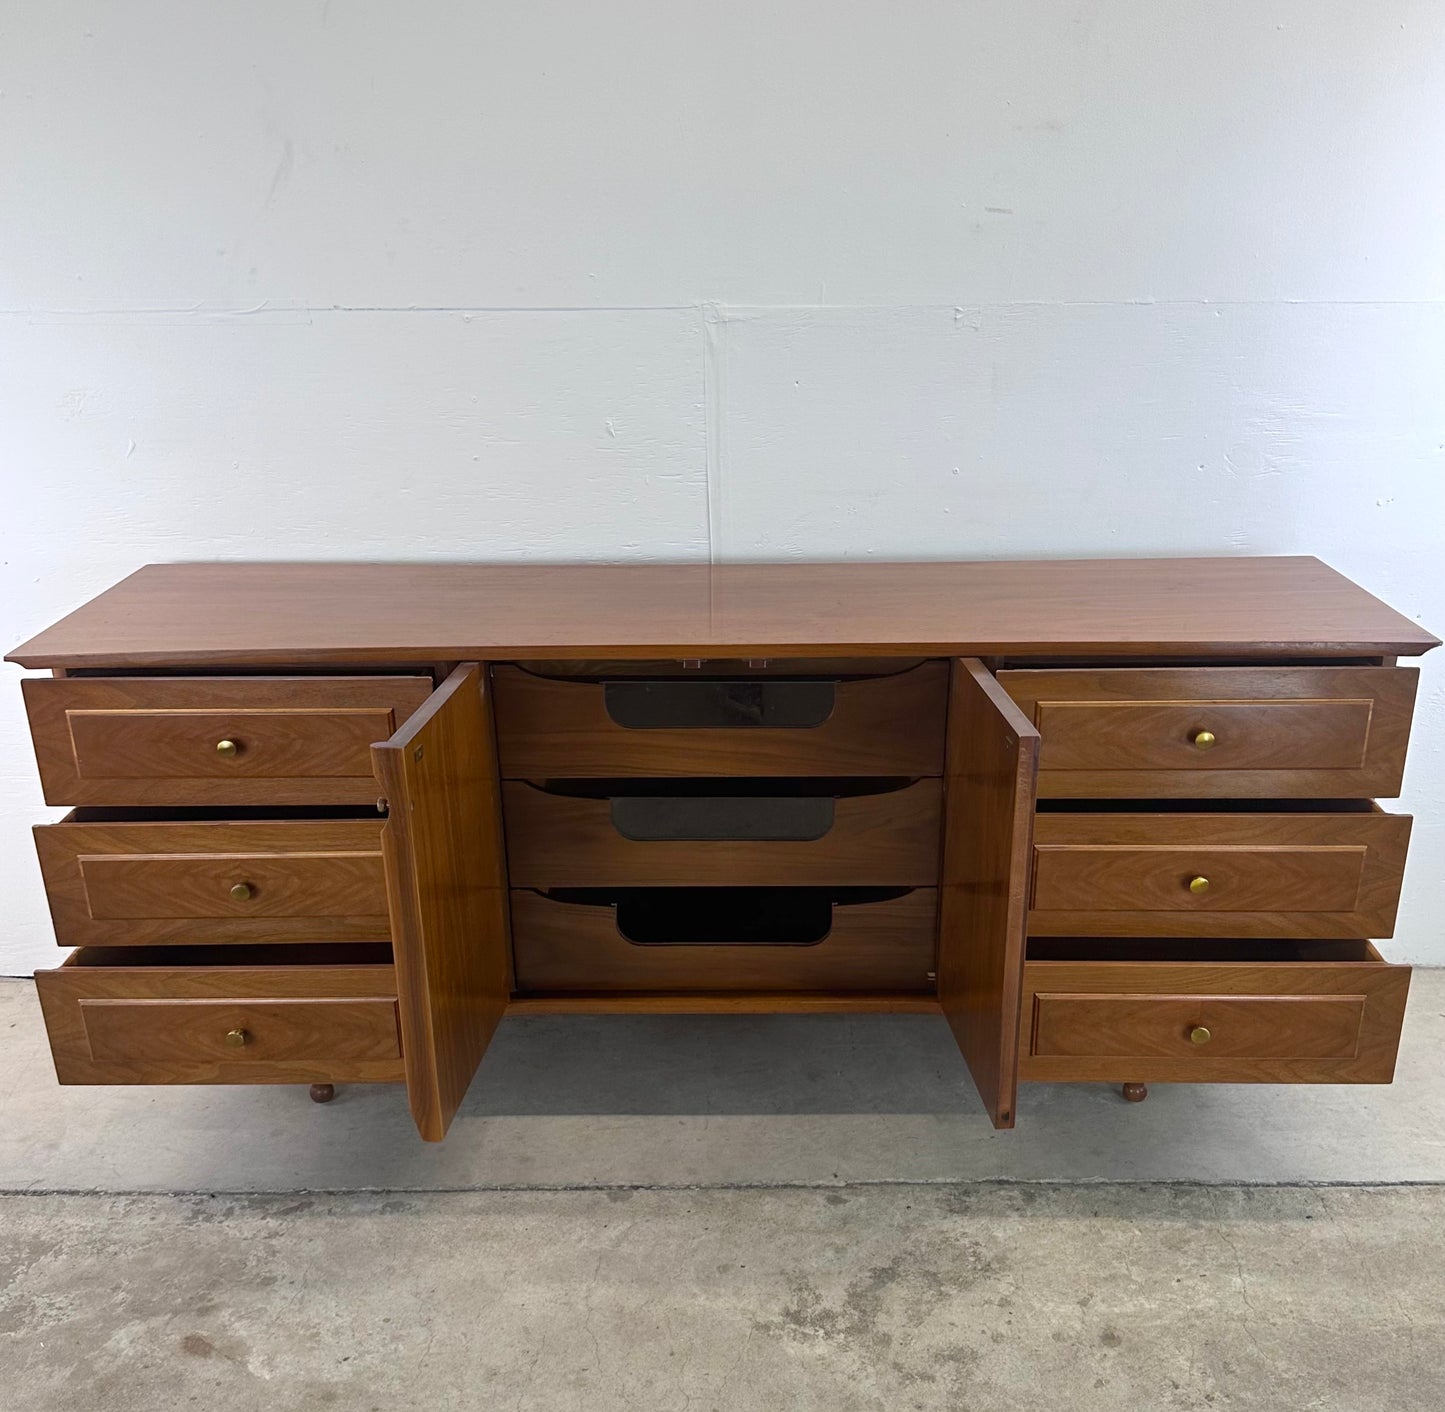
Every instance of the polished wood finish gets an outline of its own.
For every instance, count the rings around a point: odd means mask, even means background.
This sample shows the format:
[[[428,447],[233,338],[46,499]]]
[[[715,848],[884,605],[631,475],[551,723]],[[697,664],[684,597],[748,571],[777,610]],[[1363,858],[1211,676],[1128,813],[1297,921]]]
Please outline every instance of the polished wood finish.
[[[1013,1127],[1016,1095],[1016,1053],[1026,917],[1026,886],[1040,735],[979,661],[966,658],[953,663],[947,729],[947,770],[938,961],[938,997],[994,1126]]]
[[[389,741],[373,746],[374,770],[391,807],[383,836],[409,1100],[419,1131],[427,1140],[440,1140],[461,1102],[506,1005],[510,989],[507,896],[490,694],[482,667],[471,662],[457,667],[426,703]]]
[[[606,711],[603,682],[577,682],[538,676],[517,667],[497,667],[494,672],[499,753],[503,775],[510,779],[630,776],[681,777],[716,776],[937,775],[941,772],[947,669],[943,663],[929,663],[900,674],[838,682],[832,713],[821,725],[809,728],[628,729],[617,724]]]
[[[1389,937],[1393,932],[1412,820],[1373,809],[1369,812],[1127,813],[1041,813],[1036,823],[1029,931],[1037,936]],[[1205,892],[1192,892],[1189,883],[1198,876],[1209,880]]]
[[[74,815],[59,824],[38,826],[34,832],[58,944],[65,946],[172,944],[206,942],[335,941],[386,941],[390,930],[381,847],[382,818],[147,821],[83,820]],[[237,884],[247,889],[244,898],[231,895]]]
[[[1126,995],[1087,996],[1042,994],[1036,996],[1032,1053],[1045,1057],[1181,1057],[1199,1053],[1210,1058],[1310,1058],[1353,1059],[1358,1052],[1365,1007],[1364,996],[1248,996],[1242,997]],[[1190,1036],[1193,1030],[1208,1036],[1197,1042]]]
[[[1021,1048],[1020,1079],[1041,1081],[1190,1082],[1388,1082],[1392,1079],[1410,973],[1409,967],[1384,965],[1374,948],[1359,942],[1359,960],[1336,961],[1189,962],[1184,944],[1179,961],[1028,961],[1024,974],[1026,1024]],[[1193,1043],[1188,1035],[1198,1025],[1211,1031],[1207,1043]]]
[[[331,1102],[335,1096],[335,1086],[330,1083],[312,1083],[309,1088],[309,1096],[312,1102],[322,1104]]]
[[[913,563],[611,565],[222,563],[147,566],[15,650],[9,658],[29,667],[152,666],[660,657],[1072,656],[1300,657],[1419,654],[1438,640],[1314,558],[1234,558]]]
[[[1039,787],[1040,797],[1294,797],[1367,798],[1399,795],[1419,669],[1388,667],[1260,667],[1152,668],[1002,671],[997,679],[1041,730],[1043,741]],[[1202,731],[1212,738],[1202,750],[1195,742]]]
[[[149,566],[15,651],[11,659],[54,675],[23,684],[47,800],[83,811],[36,834],[59,942],[83,947],[38,984],[62,1082],[298,1082],[326,1102],[338,1081],[405,1080],[419,1131],[441,1138],[503,1013],[938,1013],[947,1017],[994,1124],[1012,1127],[1018,1080],[1114,1082],[1135,1102],[1153,1081],[1376,1082],[1391,1076],[1408,979],[1363,940],[1392,930],[1409,827],[1369,801],[1399,792],[1418,674],[1395,665],[1437,639],[1312,558],[1029,563],[690,565],[228,564]],[[834,814],[798,801],[835,793]],[[793,796],[749,814],[752,797]],[[566,888],[600,889],[609,906]]]
[[[1145,1101],[1148,1096],[1148,1089],[1146,1085],[1139,1083],[1123,1083],[1121,1090],[1124,1100],[1131,1103],[1139,1103]]]
[[[218,1000],[166,1001],[81,998],[81,1018],[92,1057],[96,1062],[203,1062],[233,1059],[237,1062],[386,1060],[401,1058],[395,1002],[391,999],[357,1000],[330,999]]]
[[[821,941],[810,945],[715,944],[636,945],[620,933],[613,908],[560,901],[535,891],[515,891],[511,902],[517,990],[521,992],[694,991],[931,991],[937,919],[937,892],[920,888],[892,900],[834,907],[832,931]]]
[[[933,885],[937,882],[942,788],[940,780],[920,780],[903,789],[837,798],[832,827],[822,837],[810,840],[635,840],[624,837],[613,824],[610,800],[551,793],[528,783],[506,783],[503,794],[510,878],[513,886],[527,888],[610,886]],[[656,794],[667,795],[666,781],[658,782]]]
[[[276,958],[292,953],[286,948],[240,948],[236,965],[189,964],[186,954],[172,949],[133,948],[77,951],[62,967],[37,973],[36,985],[61,1084],[391,1082],[404,1077],[397,1047],[395,972],[385,964],[289,964]],[[248,1043],[233,1045],[224,1038],[230,1030],[244,1030]],[[344,957],[348,948],[327,948]],[[268,964],[253,964],[264,953]]]
[[[46,802],[55,805],[268,805],[365,803],[376,797],[368,750],[425,701],[432,687],[429,677],[171,677],[25,679],[22,684]],[[234,753],[219,753],[216,746],[225,740],[236,746]]]

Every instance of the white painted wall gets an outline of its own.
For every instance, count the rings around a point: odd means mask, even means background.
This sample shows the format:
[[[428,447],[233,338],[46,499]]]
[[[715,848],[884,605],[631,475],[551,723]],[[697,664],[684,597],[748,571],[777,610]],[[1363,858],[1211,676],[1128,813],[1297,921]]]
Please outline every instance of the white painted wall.
[[[1438,631],[1445,627],[1445,18],[1437,0],[1009,0],[721,4],[297,0],[10,0],[0,11],[0,472],[4,478],[0,639],[8,648],[144,561],[213,557],[726,558],[1315,552]],[[23,972],[55,956],[26,830],[43,816],[12,668],[0,682],[0,971]],[[1420,815],[1396,957],[1445,963],[1445,652],[1428,664],[1405,802]]]

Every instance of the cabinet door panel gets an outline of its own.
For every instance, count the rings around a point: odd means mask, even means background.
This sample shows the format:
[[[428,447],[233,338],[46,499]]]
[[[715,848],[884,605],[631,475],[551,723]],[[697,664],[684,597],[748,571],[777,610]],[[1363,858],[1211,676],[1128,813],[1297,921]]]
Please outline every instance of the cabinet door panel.
[[[976,659],[959,659],[953,663],[948,718],[945,817],[938,958],[939,999],[995,1127],[1013,1127],[1017,1083],[1017,1058],[1029,869],[1040,735],[986,668]]]
[[[390,905],[404,1057],[411,1110],[423,1138],[443,1138],[506,1006],[510,988],[508,919],[495,748],[485,674],[477,664],[461,664],[389,741],[372,746],[375,771],[390,806],[382,843]]]

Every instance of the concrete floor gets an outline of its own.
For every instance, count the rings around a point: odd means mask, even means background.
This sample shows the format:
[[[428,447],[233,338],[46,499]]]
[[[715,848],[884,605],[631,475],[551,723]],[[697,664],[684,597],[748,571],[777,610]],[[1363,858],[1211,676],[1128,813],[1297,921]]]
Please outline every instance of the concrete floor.
[[[1026,1088],[1016,1132],[996,1135],[980,1115],[943,1025],[927,1019],[532,1020],[505,1024],[447,1144],[417,1142],[397,1090],[348,1088],[327,1108],[294,1089],[57,1089],[29,983],[0,987],[0,1412],[118,1412],[462,1409],[825,1412],[1197,1409],[1435,1412],[1445,1404],[1445,972],[1417,973],[1396,1086],[1349,1089],[1160,1087],[1139,1107],[1104,1086]]]
[[[490,1409],[603,1412],[846,1412],[1199,1409],[1269,1412],[1435,1412],[1445,1404],[1445,1199],[1439,1189],[973,1186],[808,1190],[512,1192],[304,1197],[8,1197],[0,1230],[0,1404],[9,1412],[159,1412],[194,1407],[240,1412]]]

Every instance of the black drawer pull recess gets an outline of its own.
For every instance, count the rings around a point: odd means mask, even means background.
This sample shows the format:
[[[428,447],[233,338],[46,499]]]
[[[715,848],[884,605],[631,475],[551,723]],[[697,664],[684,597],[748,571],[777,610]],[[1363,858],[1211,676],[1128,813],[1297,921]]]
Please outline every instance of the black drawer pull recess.
[[[815,841],[824,837],[834,824],[835,800],[831,797],[681,796],[622,796],[611,799],[611,821],[618,835],[633,841]]]
[[[627,729],[670,729],[814,728],[826,722],[835,707],[836,682],[805,680],[680,681],[656,680],[652,681],[612,681],[604,684],[604,707],[613,723]]]
[[[641,946],[733,945],[738,946],[813,946],[825,940],[832,930],[835,907],[880,902],[906,895],[910,888],[864,887],[827,888],[819,887],[664,887],[611,889],[554,889],[545,894],[559,901],[615,908],[618,933],[628,942]]]

